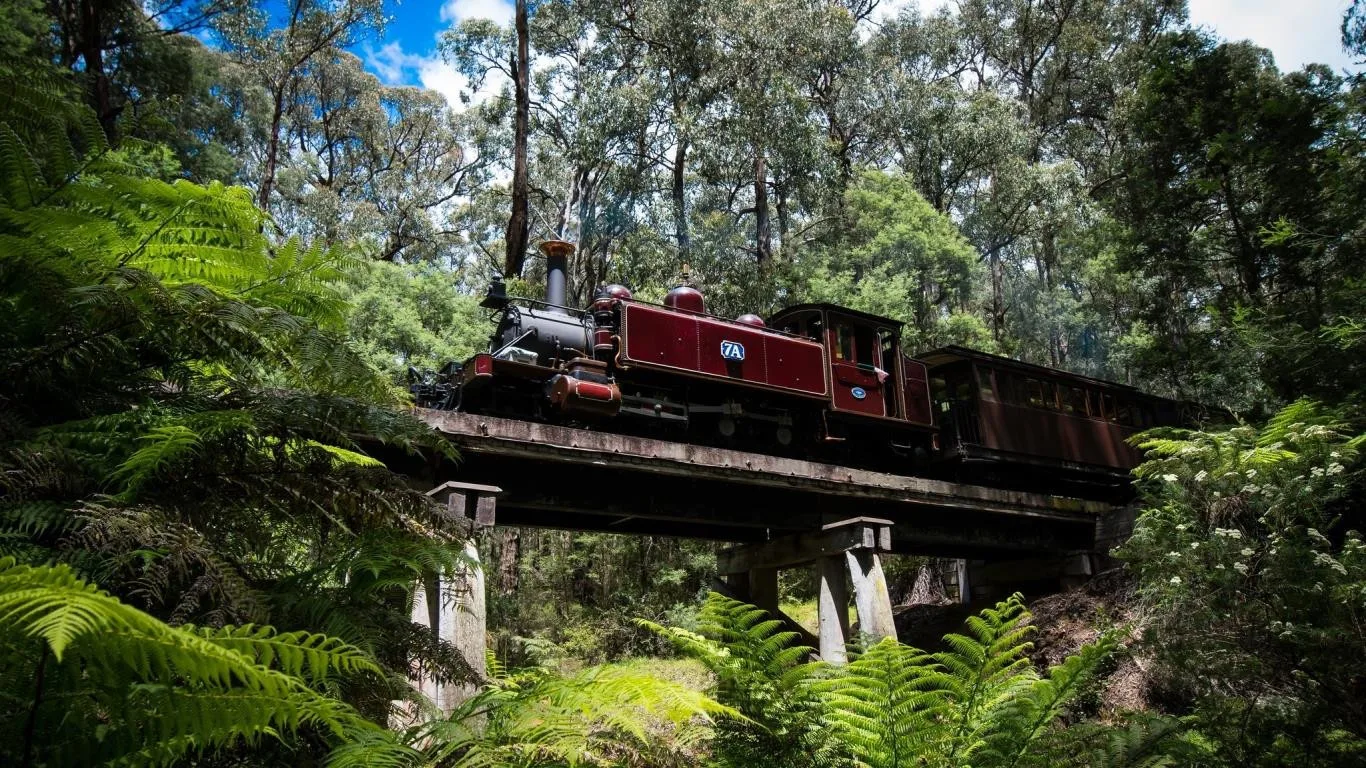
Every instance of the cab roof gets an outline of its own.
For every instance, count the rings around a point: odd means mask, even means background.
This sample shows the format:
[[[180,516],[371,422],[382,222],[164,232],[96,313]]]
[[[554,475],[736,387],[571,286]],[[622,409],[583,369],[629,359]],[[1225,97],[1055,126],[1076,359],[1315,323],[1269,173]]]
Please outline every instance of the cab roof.
[[[894,329],[899,331],[905,324],[901,321],[829,303],[807,303],[788,307],[773,316],[769,322],[773,324],[792,314],[809,311],[833,312]]]

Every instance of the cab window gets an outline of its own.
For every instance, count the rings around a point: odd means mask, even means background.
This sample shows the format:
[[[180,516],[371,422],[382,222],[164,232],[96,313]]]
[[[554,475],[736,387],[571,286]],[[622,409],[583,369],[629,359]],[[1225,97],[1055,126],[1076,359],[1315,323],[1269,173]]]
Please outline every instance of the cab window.
[[[854,336],[853,329],[846,325],[841,324],[836,326],[836,342],[835,355],[836,359],[852,361],[856,361],[854,349]]]
[[[859,363],[872,365],[876,364],[875,351],[878,345],[877,335],[871,328],[852,325],[845,323],[840,323],[835,326],[836,336],[836,342],[834,352],[836,359],[854,363]]]

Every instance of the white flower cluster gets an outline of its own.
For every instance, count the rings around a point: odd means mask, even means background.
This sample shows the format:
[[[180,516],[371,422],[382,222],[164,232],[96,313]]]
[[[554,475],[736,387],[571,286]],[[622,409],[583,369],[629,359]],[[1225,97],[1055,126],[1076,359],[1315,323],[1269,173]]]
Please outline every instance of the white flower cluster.
[[[1326,566],[1335,571],[1341,575],[1346,575],[1347,571],[1344,565],[1331,556],[1325,553],[1317,553],[1315,557],[1315,565]]]
[[[1216,528],[1214,532],[1215,535],[1232,539],[1241,539],[1243,535],[1242,532],[1236,529],[1226,528]]]

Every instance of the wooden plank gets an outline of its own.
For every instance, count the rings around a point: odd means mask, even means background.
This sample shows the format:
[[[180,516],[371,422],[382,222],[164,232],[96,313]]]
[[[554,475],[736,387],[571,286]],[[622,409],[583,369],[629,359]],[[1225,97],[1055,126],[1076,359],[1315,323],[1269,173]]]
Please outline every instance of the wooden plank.
[[[749,570],[748,576],[750,601],[754,605],[777,614],[779,603],[777,568],[754,568]]]
[[[877,639],[896,636],[896,632],[889,591],[879,557],[874,551],[849,551],[845,555],[851,578],[861,634],[868,634]]]
[[[718,572],[724,574],[745,572],[757,568],[787,568],[812,562],[824,557],[856,549],[875,550],[879,548],[881,539],[885,538],[890,550],[890,538],[881,536],[889,527],[861,524],[852,526],[842,526],[830,530],[807,534],[794,534],[766,542],[731,548],[717,553]]]
[[[1105,503],[933,480],[772,456],[470,414],[418,409],[418,415],[466,451],[513,457],[533,457],[541,460],[594,464],[608,463],[622,471],[636,466],[651,473],[680,475],[696,479],[722,479],[758,485],[798,489],[818,494],[879,499],[951,509],[967,509],[1014,515],[1068,520],[1091,519],[1111,508]]]
[[[822,525],[820,530],[832,530],[845,527],[857,525],[880,526],[890,526],[894,525],[894,521],[887,519],[861,516],[843,519]]]
[[[476,501],[476,510],[474,519],[476,528],[480,528],[491,527],[495,525],[496,517],[496,497],[492,495],[480,495]]]
[[[822,557],[817,564],[819,579],[818,612],[819,630],[819,652],[822,660],[834,664],[847,663],[846,645],[849,638],[848,611],[849,600],[847,579],[843,556]]]

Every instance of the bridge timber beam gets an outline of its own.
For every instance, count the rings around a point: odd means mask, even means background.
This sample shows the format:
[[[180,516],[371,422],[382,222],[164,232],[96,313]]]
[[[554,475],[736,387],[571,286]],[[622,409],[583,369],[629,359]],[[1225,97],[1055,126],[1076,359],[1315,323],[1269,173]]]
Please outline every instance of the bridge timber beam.
[[[418,409],[417,415],[450,440],[462,454],[454,470],[442,469],[440,479],[495,485],[505,490],[498,500],[497,524],[702,538],[736,542],[761,542],[794,533],[817,531],[827,524],[859,516],[893,521],[892,552],[989,559],[1091,550],[1098,518],[1112,509],[1105,503],[883,473],[825,463],[465,413]]]
[[[818,646],[820,658],[840,665],[847,661],[846,646],[850,639],[848,616],[849,583],[852,583],[860,631],[877,639],[896,636],[892,603],[878,553],[890,551],[892,521],[872,518],[854,518],[825,525],[820,532],[790,535],[769,541],[736,546],[717,553],[718,572],[730,580],[747,573],[752,593],[756,574],[773,574],[773,591],[771,606],[754,600],[755,605],[777,613],[777,569],[816,564],[819,583],[818,606]]]

